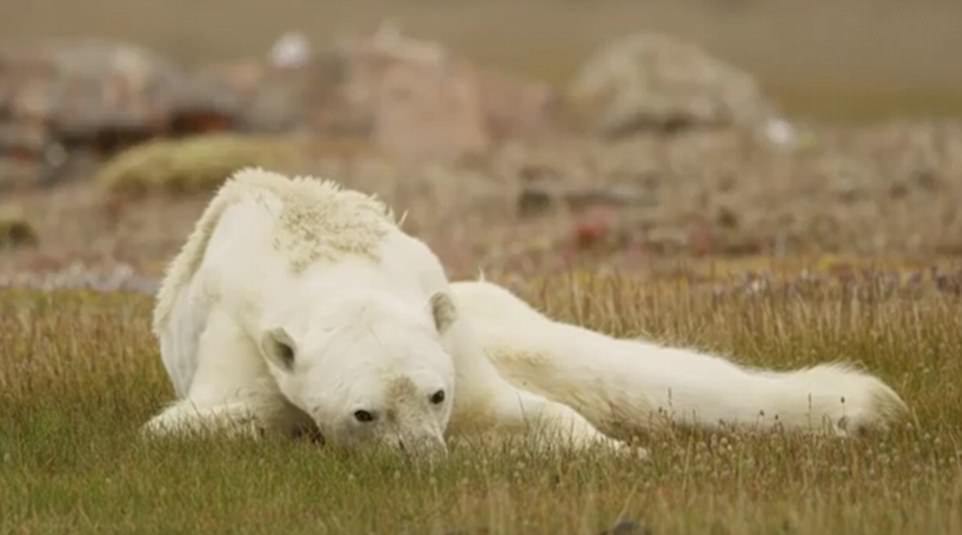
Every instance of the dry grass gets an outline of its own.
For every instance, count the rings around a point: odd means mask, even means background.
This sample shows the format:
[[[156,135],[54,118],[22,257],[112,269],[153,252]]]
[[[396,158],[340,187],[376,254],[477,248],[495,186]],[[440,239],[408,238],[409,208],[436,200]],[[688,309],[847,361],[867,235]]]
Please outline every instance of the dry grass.
[[[0,304],[0,531],[30,533],[82,532],[461,533],[598,533],[626,518],[659,533],[957,533],[962,529],[962,302],[955,288],[934,278],[897,282],[881,275],[857,276],[843,283],[833,278],[770,280],[764,284],[721,284],[714,288],[672,283],[644,284],[633,278],[578,274],[523,284],[517,288],[551,315],[621,335],[641,335],[735,354],[745,361],[787,369],[837,357],[858,361],[890,382],[914,409],[914,418],[889,434],[847,441],[782,435],[757,436],[671,431],[652,437],[650,463],[607,456],[484,451],[461,446],[437,466],[418,465],[381,453],[363,455],[321,450],[304,441],[142,443],[136,436],[137,427],[171,395],[148,328],[151,300],[138,295],[2,291]]]

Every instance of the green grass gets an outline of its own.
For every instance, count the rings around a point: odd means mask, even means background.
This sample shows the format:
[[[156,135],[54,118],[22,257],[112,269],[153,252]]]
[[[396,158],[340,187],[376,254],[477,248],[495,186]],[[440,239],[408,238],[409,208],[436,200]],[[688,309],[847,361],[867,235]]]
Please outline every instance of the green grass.
[[[621,335],[640,335],[735,354],[747,362],[788,368],[841,357],[859,362],[893,384],[913,409],[913,418],[886,434],[847,440],[777,434],[757,435],[666,430],[651,436],[649,462],[596,452],[539,454],[523,449],[486,449],[458,444],[447,458],[433,465],[409,461],[384,452],[355,453],[326,450],[305,441],[194,440],[146,443],[138,439],[137,428],[172,396],[149,330],[150,298],[132,295],[3,290],[0,299],[0,533],[223,533],[599,533],[623,519],[632,519],[656,533],[960,533],[962,523],[962,299],[925,279],[919,285],[890,284],[880,277],[858,277],[846,284],[830,279],[791,280],[754,293],[730,283],[712,289],[669,283],[642,283],[629,277],[567,276],[525,285],[522,293],[553,316]]]

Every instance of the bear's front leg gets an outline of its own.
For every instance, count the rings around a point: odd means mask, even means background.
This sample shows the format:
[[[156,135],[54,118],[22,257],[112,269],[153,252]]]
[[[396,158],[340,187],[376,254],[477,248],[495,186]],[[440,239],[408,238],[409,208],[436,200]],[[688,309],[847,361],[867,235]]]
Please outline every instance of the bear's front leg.
[[[219,433],[231,436],[246,436],[257,437],[261,435],[254,409],[247,403],[236,401],[208,407],[198,407],[190,400],[182,400],[170,406],[147,422],[141,430],[144,435],[154,437],[208,433]]]

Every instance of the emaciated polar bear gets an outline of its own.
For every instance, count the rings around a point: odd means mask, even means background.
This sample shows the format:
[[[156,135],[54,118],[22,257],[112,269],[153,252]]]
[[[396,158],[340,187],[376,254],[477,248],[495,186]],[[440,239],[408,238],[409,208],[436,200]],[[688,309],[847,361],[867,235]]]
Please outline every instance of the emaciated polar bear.
[[[370,197],[310,178],[291,179],[259,169],[245,169],[228,181],[213,199],[164,279],[155,311],[154,330],[160,341],[162,358],[180,400],[147,423],[146,432],[155,435],[203,429],[238,431],[318,432],[326,441],[349,446],[374,442],[396,447],[444,450],[446,436],[523,431],[537,426],[546,435],[578,446],[613,443],[605,434],[624,439],[670,420],[709,427],[723,423],[779,426],[791,430],[831,429],[838,433],[885,424],[906,410],[900,398],[880,380],[839,364],[786,373],[747,369],[717,356],[611,337],[546,318],[503,288],[481,281],[449,284],[438,259],[423,243],[401,232],[384,205]]]
[[[459,319],[448,289],[448,280],[437,258],[423,243],[401,232],[387,208],[374,198],[341,188],[329,181],[288,177],[258,169],[242,169],[226,182],[210,203],[180,253],[169,267],[157,298],[153,329],[160,342],[162,359],[179,400],[146,423],[146,433],[157,435],[196,430],[318,432],[325,441],[346,446],[376,442],[404,449],[444,450],[444,433],[493,430],[519,431],[537,424],[545,434],[563,434],[578,445],[612,442],[570,407],[516,388],[500,377],[471,335],[470,325]]]

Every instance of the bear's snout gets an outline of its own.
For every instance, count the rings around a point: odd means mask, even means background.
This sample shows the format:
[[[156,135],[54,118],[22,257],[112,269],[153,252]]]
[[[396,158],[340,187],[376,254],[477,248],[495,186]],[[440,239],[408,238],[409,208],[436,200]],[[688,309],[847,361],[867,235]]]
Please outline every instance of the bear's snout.
[[[407,455],[418,457],[426,457],[443,456],[447,454],[447,446],[442,436],[432,434],[432,435],[416,437],[410,436],[401,436],[397,437],[395,444],[398,450]]]

